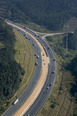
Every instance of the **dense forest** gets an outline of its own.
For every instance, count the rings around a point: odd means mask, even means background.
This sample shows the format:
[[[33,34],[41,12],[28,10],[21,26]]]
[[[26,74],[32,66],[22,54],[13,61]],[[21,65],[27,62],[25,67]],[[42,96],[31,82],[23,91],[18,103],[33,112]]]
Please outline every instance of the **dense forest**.
[[[0,0],[0,16],[5,17],[3,18],[8,18],[15,21],[27,23],[27,21],[33,22],[45,27],[51,30],[60,30],[58,29],[62,28],[63,24],[72,17],[77,17],[77,1],[75,0]]]
[[[0,106],[2,105],[4,101],[12,97],[18,88],[21,81],[21,76],[23,73],[24,72],[19,63],[18,65],[17,63],[14,59],[15,52],[14,48],[14,44],[16,40],[15,37],[15,36],[11,27],[6,24],[1,18],[0,20]]]
[[[76,99],[77,102],[77,56],[71,61],[72,62],[68,64],[66,68],[66,69],[71,71],[72,74],[75,78],[75,82],[76,83],[72,84],[71,93]]]

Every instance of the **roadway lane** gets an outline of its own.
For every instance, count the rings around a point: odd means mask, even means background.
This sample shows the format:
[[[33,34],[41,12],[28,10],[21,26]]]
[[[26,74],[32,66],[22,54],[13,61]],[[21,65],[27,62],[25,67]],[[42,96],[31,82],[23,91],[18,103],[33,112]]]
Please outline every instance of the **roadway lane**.
[[[25,114],[24,116],[29,116],[27,115],[32,116],[36,116],[39,111],[42,107],[47,99],[49,95],[50,94],[54,84],[56,76],[56,68],[57,68],[56,64],[55,57],[52,50],[48,44],[45,40],[41,40],[43,39],[39,37],[37,37],[38,40],[41,44],[42,45],[46,48],[47,52],[46,50],[48,56],[50,59],[49,67],[48,68],[48,72],[47,79],[44,85],[44,86],[41,91],[39,96],[38,97],[35,101],[34,103],[30,108]]]
[[[27,116],[29,114],[32,116],[38,115],[37,114],[47,99],[49,95],[50,94],[54,84],[56,76],[56,68],[57,68],[54,54],[51,48],[47,42],[33,32],[31,30],[27,29],[28,32],[32,34],[32,35],[36,37],[36,38],[41,44],[43,46],[46,48],[47,56],[49,57],[50,61],[49,66],[47,79],[42,90],[40,94],[34,103],[30,108],[25,114],[24,116]],[[52,86],[49,85],[52,83]],[[49,87],[48,89],[46,88]]]

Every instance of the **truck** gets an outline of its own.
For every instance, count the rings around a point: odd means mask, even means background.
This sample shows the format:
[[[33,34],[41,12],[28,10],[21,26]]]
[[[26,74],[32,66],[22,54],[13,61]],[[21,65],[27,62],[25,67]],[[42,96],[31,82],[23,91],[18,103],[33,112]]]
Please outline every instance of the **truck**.
[[[19,100],[17,98],[13,103],[14,106]]]

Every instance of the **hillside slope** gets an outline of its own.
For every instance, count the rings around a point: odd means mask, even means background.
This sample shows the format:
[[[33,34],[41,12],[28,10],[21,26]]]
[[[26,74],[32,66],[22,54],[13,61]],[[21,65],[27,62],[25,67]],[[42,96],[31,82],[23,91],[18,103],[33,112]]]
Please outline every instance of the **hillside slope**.
[[[6,17],[12,19],[10,20],[15,20],[17,21],[26,23],[26,21],[30,21],[38,24],[47,28],[51,30],[56,30],[60,29],[67,20],[74,16],[77,17],[77,1],[75,0],[74,1],[70,0],[66,1],[67,0],[37,0],[39,1],[35,0],[3,0],[3,1],[1,0],[0,3],[1,8],[0,9],[0,15],[6,18]],[[5,9],[6,6],[8,11],[7,15],[6,15],[5,11],[6,7]],[[5,15],[3,15],[4,14],[5,12]],[[5,10],[2,10],[3,9]],[[2,14],[1,13],[2,11]]]
[[[24,72],[20,65],[20,64],[17,63],[14,58],[15,53],[14,46],[15,40],[16,42],[14,34],[11,27],[10,27],[5,23],[4,22],[1,18],[0,20],[0,109],[1,107],[1,106],[5,101],[6,100],[10,99],[14,94],[19,87],[21,80],[22,80],[21,77]]]

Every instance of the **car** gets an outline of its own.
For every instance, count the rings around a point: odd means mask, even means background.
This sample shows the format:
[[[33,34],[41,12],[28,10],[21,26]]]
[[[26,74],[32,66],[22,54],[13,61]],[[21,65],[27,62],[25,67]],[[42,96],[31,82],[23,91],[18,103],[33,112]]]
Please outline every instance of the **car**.
[[[35,62],[36,67],[38,64],[38,62]]]
[[[37,58],[39,58],[39,55],[37,55]]]
[[[45,87],[48,89],[49,89],[49,86]]]
[[[33,44],[32,44],[33,46],[35,45]]]
[[[49,86],[52,86],[52,83],[50,83]]]
[[[48,49],[50,49],[49,46]]]
[[[56,72],[54,71],[52,71],[52,74]]]
[[[52,60],[55,61],[55,59]]]
[[[36,56],[36,53],[33,55]]]
[[[36,33],[35,36],[39,37],[38,33],[37,35]]]

